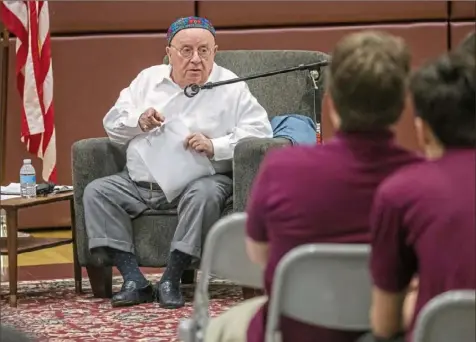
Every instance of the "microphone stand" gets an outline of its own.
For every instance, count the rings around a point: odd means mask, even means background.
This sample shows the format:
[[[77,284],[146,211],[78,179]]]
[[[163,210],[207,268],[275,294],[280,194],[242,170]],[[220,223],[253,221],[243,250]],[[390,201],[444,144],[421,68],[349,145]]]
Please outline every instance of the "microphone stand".
[[[185,87],[184,92],[185,96],[191,98],[198,94],[202,89],[211,89],[220,86],[253,79],[272,76],[296,71],[305,70],[312,70],[312,78],[314,83],[314,87],[317,88],[317,81],[320,77],[321,73],[320,71],[321,67],[327,66],[330,62],[326,60],[308,64],[302,64],[297,66],[284,69],[261,73],[222,81],[205,83],[204,85],[192,84]]]

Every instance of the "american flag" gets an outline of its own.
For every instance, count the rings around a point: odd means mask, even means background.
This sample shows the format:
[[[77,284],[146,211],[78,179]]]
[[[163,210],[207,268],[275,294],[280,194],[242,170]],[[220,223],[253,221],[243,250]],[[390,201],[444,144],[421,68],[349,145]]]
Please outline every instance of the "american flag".
[[[22,102],[21,141],[25,144],[28,151],[43,160],[43,167],[42,176],[45,181],[56,182],[56,150],[53,97],[53,73],[52,69],[48,1],[0,1],[0,17],[4,25],[16,38],[16,68],[17,86]]]

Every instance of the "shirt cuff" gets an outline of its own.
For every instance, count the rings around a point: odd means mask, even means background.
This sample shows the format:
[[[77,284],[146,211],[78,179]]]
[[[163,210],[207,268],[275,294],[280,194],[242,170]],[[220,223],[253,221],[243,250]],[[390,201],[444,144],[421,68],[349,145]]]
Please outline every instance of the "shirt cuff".
[[[230,159],[231,157],[228,155],[230,154],[229,137],[227,136],[223,136],[223,137],[211,139],[212,145],[213,143],[214,153],[213,160],[217,161]]]
[[[142,114],[143,113],[130,113],[126,119],[124,120],[123,124],[128,127],[133,128],[139,127],[139,119]]]

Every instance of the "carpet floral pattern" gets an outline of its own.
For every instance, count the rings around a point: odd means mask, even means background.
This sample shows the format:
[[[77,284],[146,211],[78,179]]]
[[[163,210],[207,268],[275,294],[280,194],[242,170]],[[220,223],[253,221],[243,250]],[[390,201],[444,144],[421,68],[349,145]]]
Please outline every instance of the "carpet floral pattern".
[[[74,291],[74,282],[71,278],[66,280],[19,282],[19,299],[17,308],[10,308],[8,304],[8,287],[6,283],[1,283],[0,318],[2,324],[10,325],[27,333],[38,341],[62,342],[73,341],[120,341],[124,342],[135,341],[146,341],[150,342],[161,341],[177,341],[177,329],[178,323],[181,319],[190,317],[192,312],[192,302],[194,287],[186,285],[183,288],[187,306],[177,310],[171,310],[161,309],[157,303],[145,304],[127,308],[112,308],[108,299],[93,298],[88,281],[83,281],[83,294],[77,296]],[[211,281],[210,288],[210,313],[212,317],[217,315],[241,300],[242,293],[240,287],[216,279]],[[121,283],[121,278],[114,277],[114,292],[119,290]],[[151,281],[157,281],[161,275],[147,275]]]

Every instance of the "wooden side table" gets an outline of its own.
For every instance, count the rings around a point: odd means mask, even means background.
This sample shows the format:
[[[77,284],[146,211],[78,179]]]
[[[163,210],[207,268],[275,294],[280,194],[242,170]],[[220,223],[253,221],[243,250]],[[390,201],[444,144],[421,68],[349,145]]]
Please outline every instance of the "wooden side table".
[[[17,283],[18,279],[17,260],[18,254],[73,243],[74,276],[75,280],[75,289],[76,293],[81,293],[81,269],[78,262],[75,240],[75,217],[73,191],[62,193],[49,195],[45,197],[39,197],[30,199],[20,198],[14,198],[5,200],[0,202],[0,207],[6,211],[7,237],[0,237],[0,251],[1,255],[8,255],[9,287],[9,302],[11,307],[17,307]],[[72,238],[46,238],[24,237],[18,237],[18,210],[25,208],[61,201],[70,201]]]

